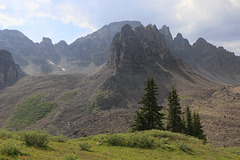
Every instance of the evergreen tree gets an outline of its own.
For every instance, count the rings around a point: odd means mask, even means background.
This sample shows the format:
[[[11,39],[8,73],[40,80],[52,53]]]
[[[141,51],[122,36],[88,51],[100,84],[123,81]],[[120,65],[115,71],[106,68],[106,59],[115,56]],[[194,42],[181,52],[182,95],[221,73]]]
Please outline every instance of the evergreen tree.
[[[202,127],[200,120],[199,114],[198,114],[195,112],[194,111],[193,118],[193,136],[194,136],[200,139],[206,140],[206,135],[205,135],[203,130]]]
[[[142,106],[140,107],[140,111],[137,111],[137,114],[131,127],[132,129],[132,131],[137,131],[146,130],[157,129],[164,130],[163,125],[162,119],[164,118],[164,114],[159,112],[161,111],[163,107],[158,105],[156,95],[158,95],[157,92],[157,86],[154,81],[153,78],[148,78],[146,85],[146,86],[144,89],[146,92],[141,98],[139,102]]]
[[[183,127],[182,131],[183,129],[182,133],[187,134],[186,125],[186,121],[184,115],[182,115],[182,125]]]
[[[173,87],[171,92],[169,92],[167,106],[168,104],[168,120],[167,129],[173,132],[183,133],[183,126],[181,118],[181,114],[182,114],[181,110],[180,101],[179,97],[175,88],[174,89]]]
[[[186,110],[186,117],[187,121],[186,126],[186,134],[191,135],[193,135],[193,127],[192,114],[190,110],[189,105]]]

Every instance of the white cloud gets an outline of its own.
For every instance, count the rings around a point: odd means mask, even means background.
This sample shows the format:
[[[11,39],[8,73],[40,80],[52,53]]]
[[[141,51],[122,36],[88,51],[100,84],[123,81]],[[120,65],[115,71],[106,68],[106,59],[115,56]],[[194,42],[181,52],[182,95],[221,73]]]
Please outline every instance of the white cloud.
[[[0,10],[5,10],[6,9],[6,5],[0,4]]]
[[[38,3],[30,2],[26,2],[27,9],[33,11],[37,10],[39,8],[39,4]]]
[[[38,0],[38,2],[43,3],[50,4],[51,2],[51,0]]]
[[[1,18],[0,25],[2,29],[4,29],[8,28],[10,26],[23,25],[24,21],[23,19],[19,19],[13,18],[5,14],[0,14],[0,20]]]
[[[85,12],[84,11],[84,7],[86,10],[85,6],[80,7],[80,5],[67,3],[61,3],[63,4],[59,4],[56,8],[57,19],[61,20],[64,23],[72,23],[82,28],[88,28],[95,32],[96,28],[95,26],[90,24],[89,19],[92,19],[88,16],[92,16]]]
[[[240,7],[240,1],[238,0],[230,0],[230,1],[235,9],[235,7],[238,8]]]

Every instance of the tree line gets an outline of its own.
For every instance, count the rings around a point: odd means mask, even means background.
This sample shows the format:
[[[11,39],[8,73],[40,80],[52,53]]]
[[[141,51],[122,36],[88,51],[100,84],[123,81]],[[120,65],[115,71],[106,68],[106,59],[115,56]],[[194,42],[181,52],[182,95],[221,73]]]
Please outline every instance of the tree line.
[[[141,98],[139,102],[141,105],[140,109],[136,113],[134,120],[131,126],[131,131],[139,131],[155,129],[163,130],[167,130],[172,132],[181,133],[189,135],[196,137],[200,139],[206,140],[206,136],[203,131],[201,123],[199,114],[195,112],[192,113],[188,105],[186,109],[185,113],[182,112],[180,104],[180,99],[176,89],[174,88],[169,92],[167,100],[167,105],[168,111],[167,118],[167,124],[165,128],[163,121],[165,119],[165,115],[162,111],[164,107],[157,104],[157,94],[158,96],[157,90],[158,88],[152,77],[147,79],[146,85],[144,89],[146,92]]]

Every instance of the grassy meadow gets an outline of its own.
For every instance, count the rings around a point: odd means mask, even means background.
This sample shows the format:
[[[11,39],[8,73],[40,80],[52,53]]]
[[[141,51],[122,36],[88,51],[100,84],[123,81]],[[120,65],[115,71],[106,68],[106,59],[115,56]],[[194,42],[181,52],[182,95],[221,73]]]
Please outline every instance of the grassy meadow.
[[[141,132],[118,134],[105,134],[75,139],[68,139],[62,135],[52,136],[45,132],[39,130],[15,132],[11,132],[4,130],[0,130],[0,159],[5,160],[19,159],[42,160],[122,160],[128,160],[135,159],[139,160],[154,159],[176,159],[180,160],[193,159],[213,159],[220,159],[224,160],[227,159],[236,160],[240,159],[240,147],[230,148],[216,148],[209,144],[203,144],[203,141],[192,137],[181,134],[173,133],[165,131],[153,130]]]

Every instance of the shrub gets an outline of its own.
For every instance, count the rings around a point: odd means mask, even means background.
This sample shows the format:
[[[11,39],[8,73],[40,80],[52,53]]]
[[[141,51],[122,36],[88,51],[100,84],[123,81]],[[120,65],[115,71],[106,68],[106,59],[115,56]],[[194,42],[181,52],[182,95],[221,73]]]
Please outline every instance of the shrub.
[[[192,150],[190,146],[185,142],[180,142],[178,145],[179,149],[185,152],[187,151],[191,151]]]
[[[87,151],[89,151],[91,149],[92,145],[86,142],[82,143],[80,143],[78,144],[81,149]]]
[[[66,136],[62,135],[59,135],[51,137],[51,140],[57,142],[66,143],[64,142],[68,141],[68,138]]]
[[[61,159],[62,160],[80,160],[77,155],[73,154],[68,154],[64,155]]]
[[[143,133],[145,132],[135,132],[137,133],[125,134],[110,134],[101,136],[99,140],[98,138],[99,141],[107,144],[113,146],[124,146],[128,147],[145,148],[153,148],[155,147],[155,143],[153,137],[150,136],[146,134]]]
[[[126,146],[132,147],[147,148],[154,148],[155,146],[154,140],[152,136],[151,138],[150,136],[143,133],[137,133],[139,134],[132,135],[127,139],[129,139],[128,141],[128,145]]]
[[[13,133],[7,130],[0,130],[0,138],[4,138],[2,137],[8,138],[12,138],[13,137]]]
[[[32,131],[27,131],[23,132],[22,136],[22,140],[26,142],[27,145],[32,146],[44,148],[48,146],[47,145],[49,141],[49,134],[46,132],[38,130],[34,130]]]
[[[125,144],[124,144],[126,140],[125,139],[122,135],[118,134],[110,134],[106,135],[106,136],[104,140],[104,142],[108,144],[108,145],[115,146],[125,146]]]
[[[11,139],[9,139],[5,141],[1,146],[1,150],[0,150],[3,155],[6,155],[16,157],[19,155],[23,155],[23,153],[21,151],[21,147],[16,144],[16,142],[15,142]]]

